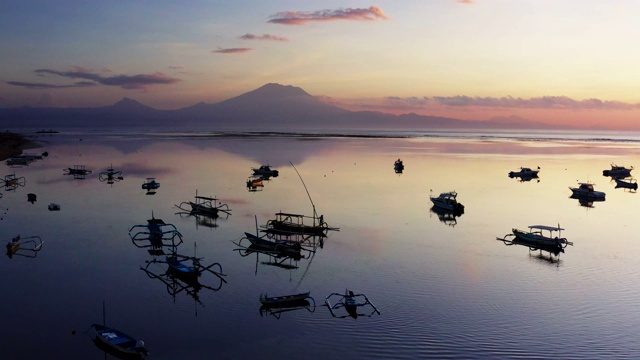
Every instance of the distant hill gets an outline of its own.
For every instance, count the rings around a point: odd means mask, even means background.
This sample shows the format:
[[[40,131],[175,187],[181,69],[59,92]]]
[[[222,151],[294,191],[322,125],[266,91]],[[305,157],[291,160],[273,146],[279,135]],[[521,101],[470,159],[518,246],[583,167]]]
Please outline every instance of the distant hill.
[[[25,106],[17,108],[0,108],[0,128],[46,128],[85,127],[103,128],[129,126],[179,127],[194,128],[205,130],[286,131],[347,129],[421,129],[440,128],[548,128],[543,124],[513,118],[484,121],[472,121],[412,114],[396,115],[378,112],[362,111],[351,111],[328,104],[309,94],[299,87],[271,83],[254,90],[224,101],[212,104],[200,103],[177,110],[160,110],[149,107],[127,97],[110,106],[89,108],[38,108]]]

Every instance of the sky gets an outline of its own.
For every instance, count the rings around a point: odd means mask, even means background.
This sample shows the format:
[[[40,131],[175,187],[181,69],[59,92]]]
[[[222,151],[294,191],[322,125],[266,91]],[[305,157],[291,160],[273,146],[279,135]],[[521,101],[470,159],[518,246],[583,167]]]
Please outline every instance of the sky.
[[[109,106],[125,96],[157,109],[177,109],[201,102],[214,103],[237,96],[268,83],[297,86],[327,102],[347,109],[442,116],[468,120],[519,119],[588,128],[640,129],[640,0],[520,0],[292,1],[205,0],[183,1],[145,0],[135,1],[4,0],[0,5],[0,107],[86,107]]]

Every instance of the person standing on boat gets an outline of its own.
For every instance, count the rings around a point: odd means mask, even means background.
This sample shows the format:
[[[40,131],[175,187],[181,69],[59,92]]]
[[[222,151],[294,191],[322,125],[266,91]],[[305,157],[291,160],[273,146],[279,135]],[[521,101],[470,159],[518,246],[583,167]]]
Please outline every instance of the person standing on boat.
[[[325,222],[324,221],[323,215],[320,215],[319,218],[319,225],[321,225]]]

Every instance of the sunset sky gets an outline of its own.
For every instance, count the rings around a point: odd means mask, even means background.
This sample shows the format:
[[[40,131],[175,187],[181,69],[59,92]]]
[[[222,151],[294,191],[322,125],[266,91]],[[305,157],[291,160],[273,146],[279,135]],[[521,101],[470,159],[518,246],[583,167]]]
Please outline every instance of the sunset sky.
[[[153,108],[176,109],[201,102],[215,103],[255,89],[269,82],[297,86],[336,105],[353,110],[370,110],[397,113],[415,113],[475,120],[514,117],[543,122],[594,127],[640,129],[640,0],[448,0],[400,1],[186,1],[55,1],[3,0],[0,12],[0,107],[34,106],[89,107],[110,105],[127,96]]]

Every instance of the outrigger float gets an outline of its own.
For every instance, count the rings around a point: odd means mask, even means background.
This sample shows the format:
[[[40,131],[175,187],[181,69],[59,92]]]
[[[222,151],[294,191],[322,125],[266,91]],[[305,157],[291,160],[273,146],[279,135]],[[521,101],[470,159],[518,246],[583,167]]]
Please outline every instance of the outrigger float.
[[[174,205],[183,211],[195,214],[210,216],[217,216],[220,211],[230,214],[231,210],[228,205],[219,201],[219,199],[212,197],[199,196],[196,189],[195,201],[182,202],[178,205]]]
[[[507,245],[520,245],[529,247],[530,250],[548,251],[557,255],[565,249],[569,245],[573,245],[573,242],[569,242],[566,238],[561,238],[561,231],[565,229],[558,226],[534,225],[530,225],[528,231],[525,231],[513,228],[511,233],[506,235],[502,238],[497,237],[496,240],[502,241]],[[543,231],[548,231],[549,235],[547,236],[543,234]],[[557,236],[553,236],[555,232],[558,232]]]
[[[35,258],[37,254],[42,248],[43,242],[39,236],[21,237],[19,234],[6,244],[6,255],[11,259],[14,255],[18,256],[22,256],[31,258]]]
[[[152,218],[147,220],[147,225],[134,225],[129,230],[129,234],[135,246],[141,248],[150,248],[149,252],[153,254],[158,253],[162,253],[162,247],[170,247],[174,248],[183,242],[182,235],[173,224],[167,224],[161,219],[156,219],[152,214]]]
[[[346,289],[344,294],[337,293],[333,293],[327,296],[325,300],[325,303],[333,317],[345,318],[349,316],[355,319],[359,316],[371,316],[376,313],[380,315],[380,311],[375,306],[364,294],[354,294],[353,291]],[[370,313],[358,313],[358,307],[363,307],[368,306],[374,310]],[[338,315],[333,311],[341,308],[345,308],[347,315]],[[330,301],[333,296],[339,299],[332,305]]]

